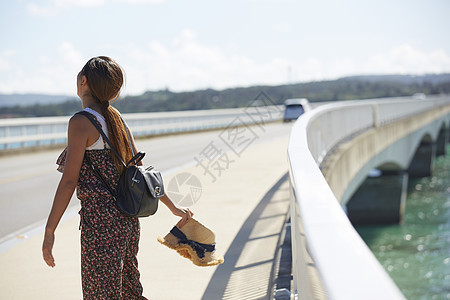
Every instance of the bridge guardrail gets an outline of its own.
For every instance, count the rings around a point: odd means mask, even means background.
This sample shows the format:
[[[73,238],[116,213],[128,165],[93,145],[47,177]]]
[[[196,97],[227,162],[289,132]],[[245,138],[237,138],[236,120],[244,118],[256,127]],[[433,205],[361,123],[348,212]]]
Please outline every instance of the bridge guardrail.
[[[277,121],[281,120],[283,109],[279,106],[250,106],[245,108],[186,111],[163,112],[147,113],[123,114],[124,118],[136,137],[205,130],[222,128],[226,128],[234,121],[234,125],[245,125]],[[30,147],[35,147],[66,143],[67,127],[70,116],[60,117],[23,118],[11,119],[4,119],[0,120],[0,153],[12,149],[16,149]]]
[[[447,104],[449,96],[436,96],[421,100],[413,99],[410,97],[403,97],[376,99],[346,101],[342,101],[338,103],[332,103],[318,107],[313,111],[315,112],[308,124],[308,131],[311,132],[308,136],[308,145],[312,155],[320,165],[328,153],[341,142],[352,137],[357,134],[371,128],[380,126],[430,110],[434,109]]]
[[[320,170],[319,166],[329,153],[342,142],[368,129],[386,124],[449,104],[450,97],[444,96],[419,100],[408,98],[375,99],[335,103],[322,106],[301,116],[293,126],[288,147],[288,156],[291,187],[291,215],[294,281],[294,288],[300,299],[404,299],[404,297],[355,230],[351,224]]]

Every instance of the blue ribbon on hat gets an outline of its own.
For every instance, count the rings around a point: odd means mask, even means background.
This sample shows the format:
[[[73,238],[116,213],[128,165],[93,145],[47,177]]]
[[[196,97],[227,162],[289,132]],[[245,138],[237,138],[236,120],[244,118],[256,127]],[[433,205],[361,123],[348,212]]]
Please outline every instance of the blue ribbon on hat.
[[[178,227],[174,226],[170,232],[172,234],[176,237],[177,237],[179,241],[177,242],[191,246],[192,249],[194,249],[198,257],[202,258],[205,256],[205,252],[210,252],[215,251],[215,245],[213,244],[205,244],[194,241],[187,238],[187,237]]]

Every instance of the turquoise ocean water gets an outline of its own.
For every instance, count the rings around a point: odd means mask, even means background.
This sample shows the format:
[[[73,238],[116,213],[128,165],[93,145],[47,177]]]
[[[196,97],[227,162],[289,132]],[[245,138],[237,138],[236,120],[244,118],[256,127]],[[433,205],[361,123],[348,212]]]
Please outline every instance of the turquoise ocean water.
[[[450,299],[450,146],[447,146],[447,156],[438,157],[435,162],[433,176],[419,179],[410,179],[403,223],[399,225],[387,226],[365,226],[356,228],[359,233],[388,273],[408,300],[419,300]]]

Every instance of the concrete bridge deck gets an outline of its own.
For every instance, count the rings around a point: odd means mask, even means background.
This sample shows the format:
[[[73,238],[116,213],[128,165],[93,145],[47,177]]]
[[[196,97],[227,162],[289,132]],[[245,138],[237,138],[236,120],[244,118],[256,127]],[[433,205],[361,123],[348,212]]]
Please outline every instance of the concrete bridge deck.
[[[191,207],[197,219],[210,228],[216,233],[217,250],[225,256],[225,263],[217,267],[200,268],[180,256],[176,252],[161,245],[155,240],[158,235],[165,235],[178,220],[162,205],[156,215],[146,219],[141,219],[141,238],[139,256],[139,265],[145,296],[150,299],[257,299],[266,298],[270,292],[272,272],[281,232],[285,222],[289,204],[289,195],[286,151],[288,143],[288,135],[279,138],[253,145],[245,150],[235,162],[215,180],[202,180],[202,195],[198,202]],[[41,257],[42,231],[33,236],[24,237],[20,244],[0,253],[0,299],[81,299],[80,254],[78,223],[78,215],[72,212],[72,217],[62,223],[57,230],[54,251],[56,266],[53,270],[47,267]],[[204,169],[190,165],[165,178],[166,185],[177,174],[187,172],[199,177],[204,176]]]
[[[269,296],[276,253],[291,198],[292,241],[294,280],[293,292],[302,298],[363,299],[405,299],[401,293],[354,230],[335,194],[342,196],[357,168],[353,168],[352,176],[337,176],[348,181],[335,184],[326,170],[347,171],[348,163],[338,168],[328,166],[334,160],[328,156],[329,152],[339,154],[349,140],[353,142],[363,139],[375,130],[400,133],[398,126],[405,128],[405,146],[399,150],[374,153],[370,142],[356,149],[357,154],[372,153],[376,158],[367,162],[370,155],[362,159],[360,174],[367,176],[369,167],[391,172],[393,166],[415,170],[410,162],[425,158],[422,165],[431,170],[433,158],[448,140],[448,96],[421,101],[408,99],[370,100],[359,102],[336,103],[305,114],[294,125],[289,146],[289,170],[292,190],[290,194],[286,175],[288,166],[286,152],[290,127],[285,124],[256,125],[238,140],[234,132],[223,131],[206,137],[207,141],[190,137],[169,147],[160,142],[147,147],[161,156],[156,158],[151,152],[150,161],[155,162],[164,170],[183,165],[189,159],[183,154],[197,152],[209,160],[216,159],[214,165],[207,163],[216,173],[199,162],[179,168],[173,175],[185,173],[202,178],[201,199],[192,207],[197,219],[215,231],[218,251],[225,254],[225,264],[212,268],[199,268],[156,242],[156,236],[166,234],[177,220],[163,206],[156,216],[143,220],[140,257],[140,268],[146,297],[158,299],[263,299]],[[58,269],[47,269],[41,258],[42,230],[16,239],[24,242],[6,251],[2,251],[2,229],[13,221],[27,219],[23,211],[33,211],[49,202],[49,189],[39,190],[41,183],[54,188],[42,166],[21,166],[29,171],[26,176],[19,176],[17,160],[0,160],[0,165],[6,172],[0,174],[0,186],[2,194],[0,198],[0,298],[15,299],[79,299],[81,295],[79,268],[78,218],[72,217],[58,229],[55,251]],[[235,148],[225,154],[214,143],[221,140],[225,143],[234,143]],[[378,145],[393,147],[400,143],[389,139]],[[172,178],[164,173],[170,196]],[[20,202],[12,215],[6,208]],[[381,159],[383,152],[400,154],[397,158],[391,155]],[[263,133],[267,138],[258,140],[258,136]],[[430,120],[423,115],[434,114]],[[402,179],[402,191],[406,181]]]

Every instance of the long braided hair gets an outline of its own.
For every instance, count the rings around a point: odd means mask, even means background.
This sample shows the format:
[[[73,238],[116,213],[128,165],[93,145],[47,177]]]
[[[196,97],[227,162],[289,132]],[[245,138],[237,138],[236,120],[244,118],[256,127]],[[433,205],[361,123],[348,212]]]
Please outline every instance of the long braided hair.
[[[109,57],[103,56],[99,56],[90,59],[81,70],[80,74],[86,76],[88,85],[91,92],[92,97],[100,103],[101,107],[101,113],[105,118],[108,130],[109,138],[114,146],[125,162],[127,162],[132,158],[131,145],[131,141],[128,141],[126,130],[118,111],[110,105],[110,101],[114,102],[119,97],[120,91],[124,82],[124,77],[122,69],[118,63]],[[120,175],[123,171],[124,167],[116,155],[113,155],[114,163]]]

